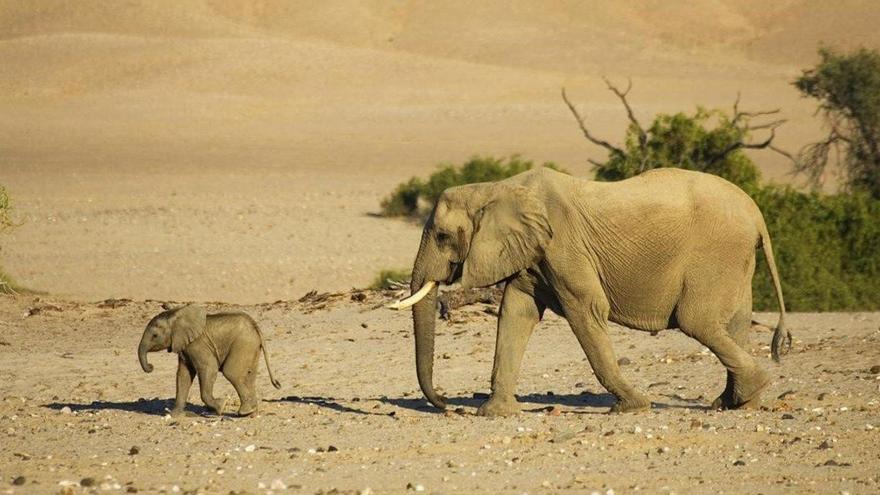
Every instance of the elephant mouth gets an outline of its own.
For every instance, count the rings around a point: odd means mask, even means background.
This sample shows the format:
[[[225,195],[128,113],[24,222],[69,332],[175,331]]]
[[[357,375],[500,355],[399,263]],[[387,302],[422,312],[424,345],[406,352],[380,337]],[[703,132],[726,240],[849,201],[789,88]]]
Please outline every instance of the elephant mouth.
[[[444,281],[443,281],[445,285],[450,285],[454,283],[462,277],[463,267],[463,263],[459,262],[451,262],[450,265],[450,274],[448,278]]]

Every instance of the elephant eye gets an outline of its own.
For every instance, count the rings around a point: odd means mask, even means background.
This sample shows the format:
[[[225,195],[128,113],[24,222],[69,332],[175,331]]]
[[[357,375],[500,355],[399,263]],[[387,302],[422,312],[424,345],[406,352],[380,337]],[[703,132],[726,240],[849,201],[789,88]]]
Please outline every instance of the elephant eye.
[[[450,235],[445,232],[439,231],[436,234],[436,239],[438,243],[439,244],[443,244],[447,243],[450,239]]]

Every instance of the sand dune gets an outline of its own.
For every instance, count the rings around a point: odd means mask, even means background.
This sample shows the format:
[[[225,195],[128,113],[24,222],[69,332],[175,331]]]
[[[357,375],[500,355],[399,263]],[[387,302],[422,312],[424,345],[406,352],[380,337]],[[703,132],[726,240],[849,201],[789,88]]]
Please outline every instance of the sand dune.
[[[190,297],[250,301],[322,287],[333,289],[365,284],[381,266],[408,266],[419,234],[416,225],[383,222],[394,238],[386,240],[365,217],[394,184],[414,174],[427,173],[440,161],[459,161],[475,153],[502,155],[520,153],[540,161],[555,160],[577,174],[589,174],[586,158],[603,158],[603,151],[583,141],[559,97],[559,88],[566,85],[596,133],[618,141],[627,122],[618,102],[605,88],[600,76],[635,82],[630,98],[643,121],[660,112],[691,110],[697,105],[729,106],[739,91],[747,108],[781,107],[789,122],[779,133],[778,144],[793,151],[821,133],[812,102],[799,98],[789,81],[814,61],[817,44],[880,47],[880,9],[875,2],[811,2],[705,1],[694,6],[669,2],[505,2],[351,1],[307,2],[218,0],[126,2],[13,0],[0,3],[0,183],[6,184],[27,221],[4,245],[3,264],[26,284],[88,299],[114,295]],[[166,274],[172,267],[219,263],[235,238],[222,229],[213,232],[211,247],[199,246],[188,226],[198,214],[189,206],[179,210],[144,210],[140,207],[167,208],[171,190],[197,189],[209,216],[251,209],[286,230],[303,232],[296,242],[281,238],[225,260],[231,265],[249,256],[263,268],[238,270],[244,282],[239,291],[220,286],[207,267],[190,274],[195,280],[169,292],[149,270],[133,279],[107,254],[84,260],[71,254],[85,244],[79,235],[109,238],[122,257],[143,257],[133,236],[155,237],[164,254],[150,261]],[[106,210],[119,211],[120,218],[160,219],[164,227],[129,231],[105,227],[83,235],[73,218],[93,218]],[[365,239],[361,256],[331,257],[318,264],[301,253],[339,251],[350,235]],[[776,155],[756,153],[754,157],[770,179],[788,181],[787,164]],[[330,234],[294,209],[298,204],[322,218],[335,218]],[[186,249],[167,238],[167,230],[194,239]],[[269,212],[262,203],[289,207],[287,213]],[[352,265],[343,274],[333,268],[341,263]]]

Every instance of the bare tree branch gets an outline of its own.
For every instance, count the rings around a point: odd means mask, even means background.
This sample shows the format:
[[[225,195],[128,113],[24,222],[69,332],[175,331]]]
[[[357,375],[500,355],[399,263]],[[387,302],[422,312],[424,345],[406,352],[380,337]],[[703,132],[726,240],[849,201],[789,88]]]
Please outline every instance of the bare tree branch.
[[[646,132],[637,119],[626,97],[632,88],[632,82],[631,78],[628,78],[628,85],[626,90],[622,91],[612,84],[607,78],[603,77],[608,89],[615,93],[621,101],[625,108],[630,122],[636,127],[638,134],[638,139],[640,148],[643,153],[643,156],[647,157],[647,145],[648,137]]]
[[[584,125],[584,118],[580,115],[575,107],[567,97],[565,88],[563,87],[561,91],[562,97],[564,101],[574,116],[583,134],[589,141],[606,149],[610,152],[621,156],[625,156],[624,150],[611,144],[607,141],[594,137]],[[594,160],[590,160],[590,162],[595,164]]]
[[[741,99],[741,93],[737,92],[736,98],[733,104],[733,114],[730,124],[741,129],[744,137],[751,132],[759,130],[769,130],[770,134],[765,140],[757,143],[751,143],[740,140],[733,143],[719,153],[707,159],[709,166],[723,159],[731,153],[740,149],[769,149],[787,158],[797,166],[797,160],[792,154],[773,145],[776,129],[788,121],[784,119],[779,119],[764,123],[753,125],[750,121],[757,117],[763,117],[780,113],[780,109],[761,111],[740,111],[739,106]]]

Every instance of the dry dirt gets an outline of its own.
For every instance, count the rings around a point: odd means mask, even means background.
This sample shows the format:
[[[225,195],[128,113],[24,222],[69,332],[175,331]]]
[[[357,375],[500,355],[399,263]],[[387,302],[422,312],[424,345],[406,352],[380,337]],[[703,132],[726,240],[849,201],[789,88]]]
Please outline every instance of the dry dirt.
[[[697,343],[671,331],[656,337],[615,328],[612,333],[627,376],[657,401],[650,413],[620,416],[603,414],[612,401],[598,386],[565,322],[550,316],[531,340],[519,388],[525,412],[516,418],[490,420],[472,416],[490,382],[495,320],[480,304],[461,310],[439,328],[436,381],[452,399],[453,410],[445,415],[426,406],[415,382],[410,317],[375,307],[394,294],[368,293],[364,301],[351,301],[349,289],[366,286],[380,269],[411,266],[421,232],[418,224],[374,217],[380,200],[399,182],[477,153],[555,161],[577,175],[589,176],[588,158],[604,159],[604,152],[584,141],[558,94],[564,85],[595,133],[618,144],[627,118],[601,77],[634,82],[629,98],[643,124],[659,112],[692,111],[697,105],[728,108],[740,91],[745,110],[779,108],[788,122],[778,133],[778,145],[794,151],[822,133],[813,101],[800,98],[789,82],[816,61],[817,45],[880,48],[880,4],[865,1],[717,0],[697,3],[570,1],[404,1],[166,0],[119,2],[92,0],[9,0],[0,4],[0,184],[8,189],[22,225],[0,237],[0,265],[23,285],[49,294],[0,298],[0,492],[116,491],[167,492],[289,491],[550,493],[555,492],[877,493],[880,474],[878,439],[880,324],[880,314],[791,315],[796,350],[778,367],[766,358],[769,333],[758,327],[753,350],[776,375],[763,410],[718,413],[704,408],[723,386],[723,369]],[[252,419],[208,416],[196,401],[184,419],[163,416],[174,389],[174,358],[155,354],[156,372],[147,376],[138,367],[134,348],[146,321],[167,301],[218,301],[211,308],[244,309],[262,323],[283,389],[276,392],[262,373],[263,413]],[[752,154],[767,179],[790,182],[785,161],[771,153]],[[312,290],[340,292],[327,302],[294,302]],[[231,387],[221,380],[219,392],[233,396]]]
[[[39,297],[0,297],[0,436],[0,489],[14,493],[54,493],[68,484],[92,484],[97,491],[253,493],[292,491],[299,493],[408,493],[526,493],[588,492],[611,493],[877,493],[880,427],[880,314],[793,314],[790,319],[796,345],[780,366],[767,359],[770,332],[757,326],[751,350],[775,376],[762,410],[717,412],[706,408],[723,386],[724,371],[715,358],[694,341],[672,330],[653,336],[613,326],[612,335],[627,377],[656,401],[650,413],[607,415],[612,398],[601,390],[564,320],[548,316],[531,339],[518,389],[524,412],[513,418],[489,419],[473,415],[488,388],[494,340],[494,320],[480,304],[456,310],[451,322],[438,324],[436,382],[450,399],[451,410],[442,414],[423,401],[415,379],[409,315],[374,307],[393,295],[368,292],[362,303],[345,293],[321,303],[280,303],[251,306],[216,304],[211,309],[242,309],[260,321],[282,390],[272,389],[262,366],[258,382],[264,395],[259,418],[208,415],[193,391],[187,418],[165,416],[173,398],[176,361],[171,354],[151,354],[156,369],[150,376],[139,370],[135,350],[142,327],[161,308],[158,302],[79,303]],[[230,385],[221,379],[215,394],[229,397],[232,411],[238,402]],[[773,322],[776,315],[758,314],[759,321]],[[22,486],[10,484],[21,475]]]

